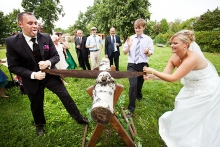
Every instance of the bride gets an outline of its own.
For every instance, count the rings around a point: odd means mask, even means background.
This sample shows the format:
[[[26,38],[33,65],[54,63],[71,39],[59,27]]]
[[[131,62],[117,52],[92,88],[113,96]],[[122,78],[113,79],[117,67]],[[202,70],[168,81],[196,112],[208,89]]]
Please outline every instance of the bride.
[[[220,79],[213,65],[207,60],[206,60],[199,47],[195,42],[195,36],[193,32],[189,30],[185,30],[177,33],[172,36],[170,40],[173,55],[170,58],[163,72],[160,72],[152,68],[146,67],[143,68],[143,71],[147,73],[144,77],[145,81],[152,78],[152,74],[158,78],[170,82],[175,82],[180,80],[184,85],[176,97],[175,100],[174,110],[164,113],[159,119],[159,132],[161,137],[164,141],[168,147],[220,147]]]

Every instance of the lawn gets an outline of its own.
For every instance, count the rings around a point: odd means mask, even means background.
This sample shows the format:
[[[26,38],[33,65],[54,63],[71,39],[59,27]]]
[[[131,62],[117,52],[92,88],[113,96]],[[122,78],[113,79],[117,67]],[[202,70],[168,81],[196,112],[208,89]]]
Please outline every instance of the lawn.
[[[42,147],[46,146],[51,147],[78,147],[82,146],[82,141],[84,130],[84,126],[76,123],[68,114],[57,96],[47,89],[45,91],[45,99],[44,104],[46,121],[47,121],[45,136],[37,136],[30,108],[30,104],[27,95],[22,95],[17,87],[7,88],[6,92],[10,97],[7,99],[0,98],[0,139],[1,137],[0,146],[3,147]],[[182,86],[180,82],[172,83],[161,81],[145,81],[143,88],[143,99],[139,102],[136,103],[136,108],[133,119],[137,131],[137,135],[135,138],[135,142],[139,142],[140,146],[147,147],[165,147],[165,146],[158,133],[158,118],[165,112],[173,109],[173,106],[175,97]],[[95,79],[66,78],[67,85],[66,86],[69,92],[83,115],[89,118],[90,124],[88,130],[86,144],[87,144],[95,127],[96,123],[91,120],[90,111],[92,103],[92,100],[86,91],[88,87],[95,84]],[[106,126],[99,139],[96,145],[98,147],[121,147],[126,145],[117,134],[110,124]],[[170,47],[160,48],[155,46],[155,51],[149,62],[150,66],[160,71],[162,71],[165,66],[167,61],[171,55]],[[127,108],[128,102],[128,90],[129,88],[128,79],[116,79],[116,82],[123,85],[124,89],[117,104],[116,111],[117,117],[130,136],[130,133],[120,110],[120,106]],[[214,65],[220,75],[220,54],[204,53],[204,54]],[[123,55],[121,51],[120,62],[120,71],[126,71],[127,61],[127,55]],[[0,58],[5,58],[5,48],[0,46]],[[76,62],[78,63],[72,43],[70,50]],[[10,76],[7,68],[1,65],[1,70],[6,73],[10,80]],[[101,57],[105,57],[103,53]],[[78,66],[77,69],[81,69]]]

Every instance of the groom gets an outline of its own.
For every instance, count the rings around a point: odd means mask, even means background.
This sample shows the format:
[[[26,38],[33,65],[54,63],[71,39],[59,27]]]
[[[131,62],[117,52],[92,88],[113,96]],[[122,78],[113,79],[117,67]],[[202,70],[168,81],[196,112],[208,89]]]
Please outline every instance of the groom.
[[[73,119],[74,119],[80,124],[88,124],[88,120],[81,115],[76,105],[66,89],[60,77],[44,73],[40,70],[50,68],[55,68],[55,64],[60,60],[59,56],[53,43],[50,36],[47,34],[42,34],[38,32],[38,25],[36,17],[32,13],[28,12],[23,12],[18,14],[17,18],[18,20],[18,24],[21,28],[22,32],[14,36],[10,37],[6,39],[6,44],[7,52],[6,54],[8,63],[8,67],[11,72],[21,77],[22,77],[23,86],[24,90],[28,95],[30,101],[31,111],[33,116],[37,131],[38,135],[45,134],[44,125],[46,122],[44,115],[43,105],[44,97],[44,91],[45,87],[55,93],[60,99],[66,109]]]

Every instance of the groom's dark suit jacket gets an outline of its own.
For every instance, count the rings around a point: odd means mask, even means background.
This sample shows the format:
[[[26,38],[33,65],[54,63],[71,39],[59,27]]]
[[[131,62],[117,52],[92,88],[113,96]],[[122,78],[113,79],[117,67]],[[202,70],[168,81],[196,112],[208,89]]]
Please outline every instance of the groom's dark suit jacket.
[[[11,72],[21,77],[22,77],[22,81],[24,89],[24,91],[28,94],[34,94],[37,92],[40,82],[40,81],[35,79],[31,79],[31,73],[35,71],[35,72],[39,71],[39,66],[35,59],[31,49],[27,43],[22,33],[10,37],[6,39],[7,50],[6,55],[7,57],[8,67],[10,71]],[[40,53],[43,61],[49,60],[51,63],[51,68],[55,68],[55,65],[60,59],[56,49],[52,41],[50,36],[48,34],[38,33],[37,34],[37,40],[39,47]],[[44,45],[48,45],[49,46],[49,50],[44,49]],[[51,76],[47,74],[46,76]]]

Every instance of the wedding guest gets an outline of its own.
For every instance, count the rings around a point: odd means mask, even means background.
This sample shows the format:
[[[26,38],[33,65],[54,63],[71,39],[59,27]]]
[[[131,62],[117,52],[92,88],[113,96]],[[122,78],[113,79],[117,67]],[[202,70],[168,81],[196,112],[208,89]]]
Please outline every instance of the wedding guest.
[[[100,61],[100,57],[103,45],[101,37],[96,34],[97,33],[97,29],[96,27],[92,27],[91,30],[92,35],[87,38],[86,44],[86,48],[89,48],[90,53],[91,67],[92,70],[99,67]]]
[[[154,50],[154,47],[152,39],[147,35],[144,34],[144,30],[146,26],[146,21],[143,19],[138,19],[134,22],[134,26],[135,34],[128,38],[125,43],[123,49],[124,54],[129,54],[128,57],[128,64],[127,69],[128,71],[137,72],[143,71],[143,67],[146,66],[148,67],[149,57],[153,54]],[[129,78],[129,85],[130,83],[129,92],[129,103],[128,108],[129,112],[128,117],[131,117],[135,109],[135,101],[138,100],[140,101],[142,98],[142,89],[143,83],[144,81],[142,76],[135,78]]]
[[[41,33],[38,32],[38,25],[36,17],[32,13],[28,12],[23,12],[18,14],[18,24],[22,31],[22,32],[14,36],[12,36],[6,39],[6,47],[7,51],[6,53],[9,71],[21,77],[23,85],[24,90],[27,94],[30,101],[30,105],[36,128],[38,135],[42,135],[45,133],[44,126],[46,124],[46,120],[44,114],[44,107],[43,103],[44,99],[44,89],[46,88],[50,90],[57,95],[72,118],[76,120],[80,124],[88,124],[88,120],[81,115],[78,108],[68,92],[65,87],[59,76],[55,76],[41,71],[42,70],[48,68],[54,69],[56,64],[60,59],[59,55],[51,38],[49,34]]]
[[[57,35],[59,39],[59,43],[62,44],[62,33],[60,32],[56,32],[55,35]],[[66,60],[67,57],[66,50],[64,49],[63,48],[63,53]]]
[[[89,61],[90,52],[88,48],[86,48],[86,43],[87,39],[84,35],[83,37],[83,31],[81,30],[77,30],[77,36],[78,36],[75,42],[77,55],[80,66],[81,68],[82,66],[83,70],[86,70],[86,67],[88,70],[92,70],[91,69]]]
[[[54,43],[55,46],[60,57],[60,61],[57,63],[55,65],[57,69],[67,69],[68,65],[65,59],[65,57],[63,53],[63,46],[60,42],[60,40],[58,36],[56,35],[52,35],[51,38]]]
[[[2,70],[0,70],[0,93],[2,98],[8,98],[8,97],[5,93],[5,87],[8,83],[7,80],[8,78]],[[0,63],[4,63],[4,61],[0,60]]]
[[[67,70],[68,69],[74,69],[78,66],[77,65],[69,50],[70,46],[68,42],[69,41],[67,41],[65,36],[62,36],[61,42],[60,42],[63,46],[64,51],[66,54],[66,61],[68,64]]]
[[[143,71],[147,73],[144,77],[145,80],[148,80],[152,78],[151,74],[155,75],[159,79],[170,82],[174,82],[181,80],[183,84],[182,88],[179,92],[175,99],[174,109],[163,114],[159,119],[159,131],[160,135],[165,142],[168,147],[218,147],[220,144],[219,129],[220,131],[220,119],[219,115],[220,111],[220,78],[217,72],[212,63],[207,60],[204,56],[199,47],[195,41],[195,36],[193,31],[187,30],[183,30],[173,35],[170,40],[171,47],[171,51],[173,54],[168,61],[166,66],[162,73],[157,70],[152,68],[146,67],[143,68]]]
[[[109,32],[110,32],[110,35],[106,37],[105,42],[105,57],[108,58],[109,58],[110,62],[110,66],[113,65],[113,61],[114,59],[115,68],[116,66],[116,71],[119,71],[119,60],[120,52],[120,48],[119,48],[122,44],[119,36],[115,34],[115,29],[116,28],[112,27]]]

